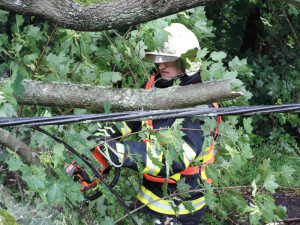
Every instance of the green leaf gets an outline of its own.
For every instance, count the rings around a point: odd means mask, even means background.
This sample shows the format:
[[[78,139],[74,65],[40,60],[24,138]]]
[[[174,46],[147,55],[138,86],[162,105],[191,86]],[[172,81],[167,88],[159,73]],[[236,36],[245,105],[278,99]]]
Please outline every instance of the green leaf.
[[[284,165],[281,167],[280,174],[285,183],[289,183],[289,184],[294,181],[292,174],[293,176],[293,174],[296,170],[291,167],[287,165]]]
[[[275,201],[273,197],[267,194],[263,194],[263,206],[261,208],[262,216],[262,220],[265,222],[269,223],[275,220],[276,218],[274,214],[274,212],[276,209]]]
[[[285,206],[278,206],[276,211],[276,215],[281,219],[287,218],[288,216],[286,212],[287,210]]]
[[[269,174],[266,178],[264,182],[264,184],[265,188],[273,194],[275,191],[275,190],[279,185],[275,182],[276,180],[275,175],[271,174]]]
[[[182,203],[187,210],[191,213],[196,209],[194,208],[193,205],[191,201],[183,201]]]
[[[244,118],[243,120],[243,124],[245,129],[248,134],[251,134],[253,129],[252,125],[251,127],[252,119],[253,118]]]
[[[1,10],[0,11],[0,22],[4,23],[7,22],[9,12]]]
[[[6,161],[7,165],[8,163],[9,171],[15,171],[20,169],[23,165],[23,163],[20,158],[12,157],[10,157],[8,161]]]
[[[110,113],[111,112],[111,108],[112,106],[110,101],[109,100],[105,100],[104,103],[105,114],[106,113]]]
[[[53,155],[53,159],[54,167],[57,167],[58,165],[62,165],[63,162],[65,162],[65,155],[64,157],[65,148],[63,144],[55,143],[54,148]]]
[[[189,50],[185,53],[180,56],[180,57],[184,63],[184,68],[188,69],[192,66],[191,65],[190,63],[195,61],[195,58],[197,54],[197,50],[195,49],[191,49]]]
[[[249,77],[253,76],[253,73],[252,75],[251,71],[248,66],[247,61],[248,60],[244,59],[241,60],[237,57],[236,57],[231,61],[229,62],[229,66],[230,70],[236,71],[241,75],[247,75]]]
[[[177,183],[177,188],[179,193],[184,192],[190,190],[190,185],[185,182],[185,179],[180,179]],[[185,198],[191,196],[187,193],[185,194],[179,195],[183,198]]]
[[[251,150],[250,144],[245,142],[241,142],[240,144],[241,144],[242,153],[242,157],[245,159],[250,159],[254,157]]]
[[[263,176],[263,179],[265,179],[265,178],[269,172],[270,164],[270,159],[264,159],[263,162],[263,164],[258,166],[258,168],[261,172]]]
[[[48,201],[50,205],[59,202],[64,202],[64,200],[65,196],[62,189],[62,185],[58,182],[53,184],[48,188],[47,197]]]
[[[15,95],[22,98],[23,96],[24,91],[25,93],[25,88],[23,84],[22,83],[23,77],[26,76],[27,72],[24,66],[20,65],[18,68],[16,77],[15,78],[12,84],[12,87]]]
[[[117,72],[104,72],[100,74],[100,84],[104,86],[111,86],[113,82],[114,83],[122,79],[121,73]]]
[[[40,35],[40,28],[38,27],[36,27],[32,25],[28,25],[27,28],[27,38],[28,40],[32,40],[32,39],[36,41],[40,40],[42,39],[42,35]]]
[[[222,52],[217,52],[213,51],[210,56],[211,56],[212,60],[216,61],[220,61],[226,57],[227,56],[226,53]]]
[[[104,221],[101,222],[102,225],[114,225],[114,220],[110,217],[106,216]]]
[[[219,171],[215,168],[213,164],[210,163],[208,166],[206,166],[205,172],[208,178],[211,178],[213,180],[213,184],[216,186],[218,186],[219,176]]]

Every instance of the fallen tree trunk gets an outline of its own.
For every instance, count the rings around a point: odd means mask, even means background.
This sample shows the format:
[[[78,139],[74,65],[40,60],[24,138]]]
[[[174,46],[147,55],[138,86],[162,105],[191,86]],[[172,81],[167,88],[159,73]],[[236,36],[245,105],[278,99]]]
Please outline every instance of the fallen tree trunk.
[[[18,14],[31,15],[39,16],[50,21],[55,24],[61,27],[81,31],[100,31],[128,27],[139,24],[173,14],[202,5],[204,5],[208,2],[213,2],[214,0],[143,0],[128,0],[106,1],[95,1],[95,3],[86,6],[77,3],[73,0],[34,0],[0,0],[0,9],[11,11]]]
[[[221,80],[185,86],[174,86],[169,88],[161,89],[153,88],[148,90],[140,89],[127,89],[123,88],[119,89],[106,87],[97,86],[77,85],[69,83],[46,82],[27,80],[23,80],[22,84],[24,85],[25,91],[22,97],[16,97],[19,104],[63,107],[84,108],[91,108],[102,113],[104,110],[104,106],[108,100],[111,104],[111,111],[127,111],[142,110],[170,109],[192,107],[199,105],[215,102],[234,99],[242,95],[242,93],[230,91],[230,80]]]

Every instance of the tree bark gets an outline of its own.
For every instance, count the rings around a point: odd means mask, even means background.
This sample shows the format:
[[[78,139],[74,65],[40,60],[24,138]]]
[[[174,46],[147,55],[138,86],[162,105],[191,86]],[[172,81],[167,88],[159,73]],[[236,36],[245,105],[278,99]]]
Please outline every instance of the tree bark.
[[[163,89],[152,88],[148,90],[140,89],[127,89],[123,88],[119,89],[114,88],[97,86],[77,85],[69,83],[47,82],[24,80],[22,82],[25,88],[25,92],[23,93],[23,97],[16,97],[19,104],[51,106],[81,108],[91,108],[102,113],[104,110],[104,105],[108,100],[111,104],[111,111],[123,111],[146,110],[169,109],[192,107],[203,104],[235,99],[243,94],[240,93],[230,91],[230,84],[229,80],[221,80],[185,86],[175,86]]]
[[[0,145],[2,145],[10,149],[18,154],[22,159],[23,160],[28,163],[33,164],[37,166],[43,166],[40,161],[38,156],[35,152],[30,150],[30,147],[23,142],[18,139],[9,132],[0,128]]]
[[[0,0],[0,9],[11,11],[18,14],[33,15],[47,19],[61,27],[81,31],[99,31],[128,27],[139,24],[176,13],[215,1],[216,0],[121,0],[103,1],[85,6],[75,3],[74,0]]]

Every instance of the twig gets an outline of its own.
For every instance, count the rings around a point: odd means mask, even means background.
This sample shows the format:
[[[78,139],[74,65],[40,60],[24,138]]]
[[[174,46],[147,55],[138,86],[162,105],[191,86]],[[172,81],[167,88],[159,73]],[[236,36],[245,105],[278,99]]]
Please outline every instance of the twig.
[[[154,86],[154,85],[151,80],[143,63],[141,59],[137,54],[136,52],[128,42],[128,41],[124,39],[121,35],[114,30],[113,31],[120,39],[121,37],[121,41],[122,39],[126,45],[130,48],[136,57],[139,61],[145,73],[145,74],[150,82],[151,82],[152,85]]]
[[[231,221],[232,223],[237,225],[237,223],[235,222],[230,218],[220,209],[216,206],[215,206],[221,214]]]
[[[298,46],[298,47],[300,51],[300,44],[296,33],[289,19],[288,18],[283,5],[281,0],[279,0],[279,2],[281,6],[281,8],[284,14],[285,18],[287,21],[289,25],[296,40],[296,42]]]
[[[35,68],[31,77],[32,80],[35,74],[41,59],[43,55],[51,40],[56,30],[57,26],[57,23],[54,27],[50,36],[48,39],[47,43],[46,43],[44,48],[36,64]]]
[[[71,82],[75,73],[82,61],[82,57],[81,44],[79,40],[77,40],[77,42],[79,45],[80,55],[80,59],[76,66],[74,70],[70,76]]]
[[[14,171],[14,174],[16,181],[18,185],[19,191],[20,191],[21,201],[24,202],[24,192],[20,181],[19,176],[16,171],[15,173]]]

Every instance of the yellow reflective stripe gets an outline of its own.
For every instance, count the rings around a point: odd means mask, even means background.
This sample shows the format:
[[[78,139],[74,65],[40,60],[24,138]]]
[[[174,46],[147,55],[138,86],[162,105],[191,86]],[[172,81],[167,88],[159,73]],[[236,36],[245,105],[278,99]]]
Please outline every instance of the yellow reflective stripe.
[[[122,122],[124,126],[121,128],[121,132],[123,137],[122,136],[121,141],[125,138],[130,134],[131,134],[132,131],[128,126],[126,122]]]
[[[211,147],[207,147],[206,149],[205,147],[205,151],[204,149],[200,154],[195,160],[197,162],[201,161],[202,160],[203,160],[210,148]]]
[[[190,162],[186,155],[184,153],[184,161],[185,169],[187,169],[189,167],[190,163]]]
[[[146,142],[146,147],[147,151],[146,158],[146,166],[142,172],[143,173],[149,174],[155,176],[159,173],[161,169],[153,163],[149,156],[148,157],[148,152],[151,151],[152,156],[159,159],[159,161],[162,161],[162,153],[159,155],[157,155],[157,153],[155,149],[155,145],[154,147],[151,142]]]
[[[176,181],[179,181],[181,177],[181,174],[177,173],[177,174],[172,175],[170,178]]]
[[[204,180],[208,179],[206,175],[205,170],[203,171],[201,171],[201,179]]]
[[[212,158],[214,154],[214,151],[211,151],[209,154],[204,156],[203,159],[203,163],[204,163]]]
[[[159,200],[160,198],[152,193],[152,192],[148,190],[143,186],[142,186],[140,191],[137,196],[138,199],[144,204],[148,204],[150,205],[146,205],[152,210],[163,214],[172,215],[181,215],[188,214],[190,213],[184,206],[182,202],[179,206],[178,204],[179,211],[175,212],[168,201],[164,200]],[[202,197],[191,201],[191,202],[194,208],[193,212],[194,212],[201,209],[205,204],[205,199],[206,198]]]

